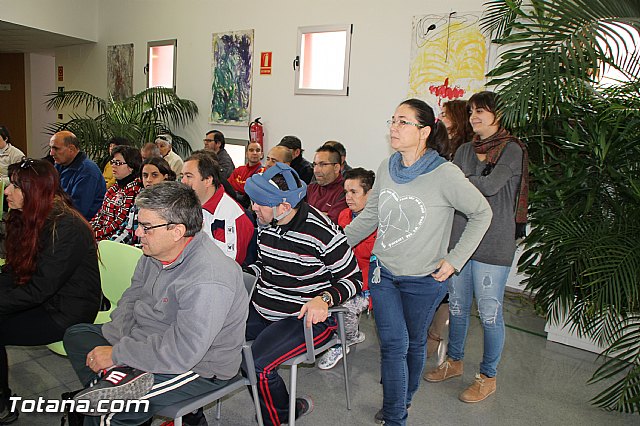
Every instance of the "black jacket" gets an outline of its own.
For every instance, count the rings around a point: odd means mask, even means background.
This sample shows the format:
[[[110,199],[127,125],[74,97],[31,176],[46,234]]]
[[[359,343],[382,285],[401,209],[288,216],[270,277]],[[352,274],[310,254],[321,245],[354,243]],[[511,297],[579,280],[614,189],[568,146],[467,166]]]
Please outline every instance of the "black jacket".
[[[101,291],[96,244],[91,230],[81,218],[69,213],[63,213],[54,218],[55,213],[52,213],[41,232],[35,272],[29,281],[23,285],[15,285],[11,271],[6,266],[0,277],[0,318],[42,305],[57,324],[63,328],[82,322],[93,322],[100,306]],[[12,250],[9,245],[6,250]]]
[[[303,158],[302,154],[292,160],[290,166],[297,172],[299,177],[307,184],[311,182],[314,176],[313,168],[310,162]]]

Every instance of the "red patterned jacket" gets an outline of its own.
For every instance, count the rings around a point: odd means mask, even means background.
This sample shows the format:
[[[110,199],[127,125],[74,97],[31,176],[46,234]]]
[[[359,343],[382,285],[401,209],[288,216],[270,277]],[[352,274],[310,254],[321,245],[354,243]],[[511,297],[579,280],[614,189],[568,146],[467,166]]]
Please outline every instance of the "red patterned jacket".
[[[120,186],[122,181],[117,182],[107,190],[104,200],[100,209],[93,218],[90,223],[94,231],[95,236],[98,241],[108,239],[119,230],[126,219],[137,195],[142,188],[142,184],[139,178],[135,178],[123,186]]]

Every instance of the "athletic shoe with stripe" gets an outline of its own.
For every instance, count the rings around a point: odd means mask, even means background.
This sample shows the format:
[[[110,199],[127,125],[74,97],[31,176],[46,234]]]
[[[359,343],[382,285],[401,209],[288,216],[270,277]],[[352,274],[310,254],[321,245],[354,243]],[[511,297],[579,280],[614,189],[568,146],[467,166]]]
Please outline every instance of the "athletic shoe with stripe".
[[[74,396],[73,400],[88,400],[90,409],[87,415],[98,416],[105,414],[104,412],[97,412],[99,402],[105,400],[135,400],[141,398],[150,391],[154,383],[154,377],[152,373],[145,372],[128,366],[116,366],[106,372],[102,378],[94,385],[85,389]]]

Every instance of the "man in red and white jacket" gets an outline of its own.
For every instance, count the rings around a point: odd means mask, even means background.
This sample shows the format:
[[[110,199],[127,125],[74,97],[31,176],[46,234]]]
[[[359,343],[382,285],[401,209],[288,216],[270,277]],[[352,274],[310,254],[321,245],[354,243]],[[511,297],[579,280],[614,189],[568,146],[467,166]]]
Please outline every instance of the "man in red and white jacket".
[[[228,257],[235,259],[238,264],[242,264],[247,256],[247,250],[253,236],[255,228],[251,220],[240,205],[233,198],[226,194],[221,184],[220,167],[217,161],[207,151],[196,151],[184,161],[182,182],[194,189],[202,205],[204,219],[203,230],[218,246]]]

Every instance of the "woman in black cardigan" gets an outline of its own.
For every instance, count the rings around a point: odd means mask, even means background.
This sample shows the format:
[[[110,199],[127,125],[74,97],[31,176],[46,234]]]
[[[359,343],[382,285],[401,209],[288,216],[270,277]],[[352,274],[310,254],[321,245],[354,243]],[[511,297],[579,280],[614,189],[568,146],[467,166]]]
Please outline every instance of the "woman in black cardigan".
[[[96,242],[89,224],[72,205],[70,200],[60,187],[58,174],[53,166],[45,161],[24,158],[21,162],[9,166],[10,183],[5,192],[10,210],[6,222],[6,261],[0,276],[0,425],[17,420],[18,412],[10,412],[9,398],[11,394],[8,384],[8,365],[5,345],[31,346],[47,344],[61,340],[67,327],[74,324],[93,321],[99,309],[101,294]]]

